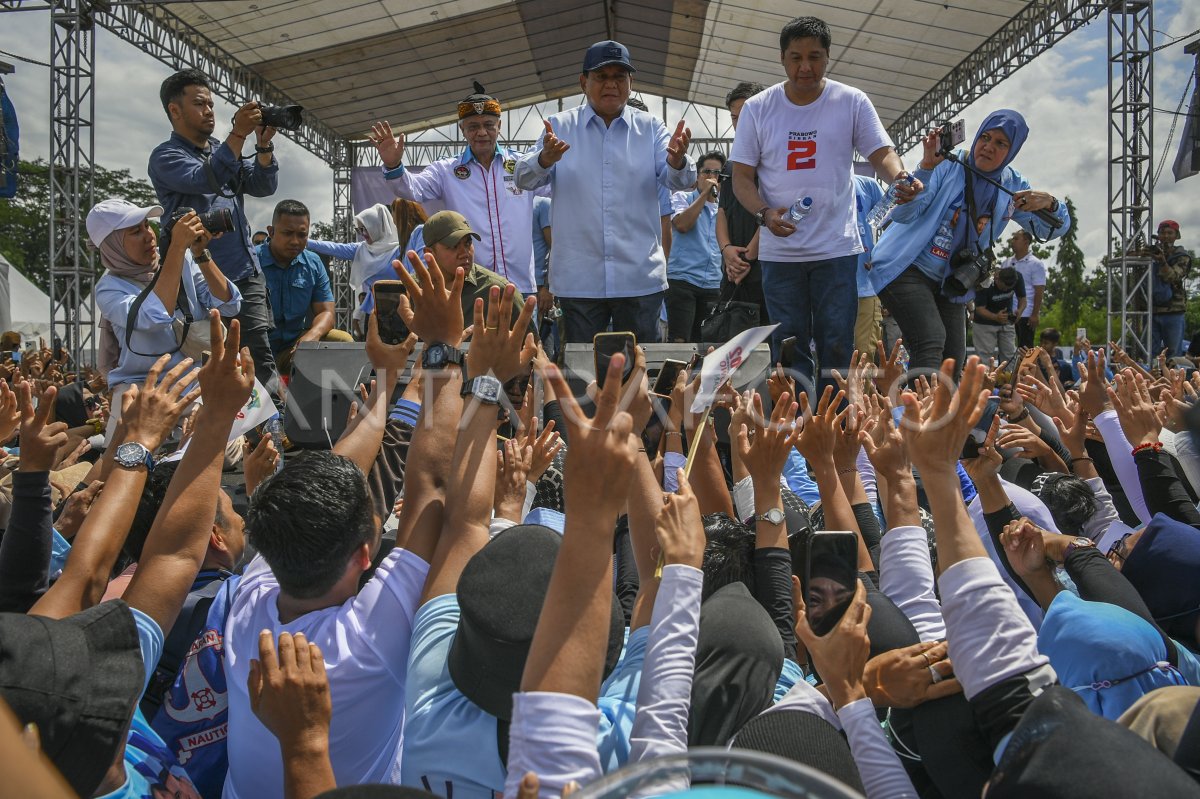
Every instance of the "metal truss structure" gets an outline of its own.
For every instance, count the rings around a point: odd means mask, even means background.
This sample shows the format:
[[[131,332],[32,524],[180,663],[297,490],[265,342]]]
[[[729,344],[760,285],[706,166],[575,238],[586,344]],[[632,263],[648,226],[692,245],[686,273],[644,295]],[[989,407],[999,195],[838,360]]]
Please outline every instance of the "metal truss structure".
[[[1107,10],[1110,23],[1109,229],[1116,248],[1109,271],[1109,329],[1136,357],[1148,357],[1150,329],[1150,281],[1135,252],[1150,239],[1152,184],[1152,0],[1041,0],[1031,3],[908,110],[889,129],[901,152],[916,144],[928,125],[950,118],[1041,53]],[[217,44],[169,12],[169,4],[131,0],[0,0],[0,12],[43,9],[52,13],[51,68],[51,313],[55,331],[76,359],[91,355],[94,267],[84,243],[83,223],[93,196],[95,25],[99,25],[173,68],[194,67],[207,73],[214,91],[234,103],[255,99],[277,104],[290,103],[286,97]],[[307,114],[300,129],[286,135],[328,163],[334,170],[334,227],[340,240],[351,241],[350,179],[353,167],[377,164],[374,148],[344,139]],[[693,156],[715,148],[727,152],[733,131],[724,110],[660,98],[648,98],[663,119],[687,118],[694,134],[691,145]],[[449,125],[410,136],[405,162],[418,167],[460,152],[464,146],[456,126]],[[509,145],[523,150],[533,146],[542,119],[564,107],[561,98],[504,112]],[[343,263],[333,267],[338,324],[346,324],[356,298],[349,297],[348,266]]]
[[[349,242],[354,240],[352,220],[353,214],[350,195],[351,189],[351,176],[359,144],[343,141],[338,144],[337,158],[332,165],[334,170],[333,185],[333,225],[335,241]],[[342,330],[351,331],[351,315],[357,306],[357,299],[353,294],[349,281],[350,262],[334,258],[330,265],[330,275],[335,305],[335,326]]]
[[[1148,363],[1152,355],[1152,275],[1145,248],[1151,244],[1153,177],[1153,5],[1151,0],[1111,0],[1108,32],[1109,54],[1108,196],[1109,200],[1108,235],[1112,249],[1107,261],[1107,311],[1106,340],[1117,341],[1138,362]]]
[[[1031,3],[1000,30],[966,58],[890,126],[889,132],[899,152],[905,152],[917,144],[931,125],[949,120],[1011,75],[1072,32],[1085,25],[1106,10],[1109,4],[1100,0],[1043,0]]]
[[[49,273],[51,331],[76,365],[94,362],[95,272],[92,253],[86,247],[83,221],[94,203],[93,190],[95,89],[95,29],[86,0],[59,0],[51,10],[51,72],[49,200]]]

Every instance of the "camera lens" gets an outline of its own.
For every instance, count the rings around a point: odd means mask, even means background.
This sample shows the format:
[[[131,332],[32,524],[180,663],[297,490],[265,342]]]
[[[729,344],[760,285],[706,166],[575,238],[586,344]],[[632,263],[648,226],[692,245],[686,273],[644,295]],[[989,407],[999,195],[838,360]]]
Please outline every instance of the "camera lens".
[[[303,107],[299,105],[291,105],[281,106],[261,104],[260,108],[262,115],[262,124],[274,128],[293,131],[299,129],[302,123],[302,115]]]

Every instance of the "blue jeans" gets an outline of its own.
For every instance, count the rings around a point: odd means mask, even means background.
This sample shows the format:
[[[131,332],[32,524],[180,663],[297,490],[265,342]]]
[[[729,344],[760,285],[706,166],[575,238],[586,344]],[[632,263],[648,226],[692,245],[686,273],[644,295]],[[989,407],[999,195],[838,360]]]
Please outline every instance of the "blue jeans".
[[[616,332],[633,331],[639,343],[652,343],[658,341],[657,323],[665,292],[658,293],[641,297],[595,299],[559,298],[559,304],[563,312],[564,342],[569,343],[591,343],[595,334],[607,331],[611,320],[611,329]]]
[[[771,338],[772,359],[779,361],[782,341],[794,336],[797,340],[792,368],[812,380],[817,365],[825,376],[818,383],[819,390],[834,383],[827,370],[836,369],[845,374],[851,360],[858,303],[856,277],[857,255],[808,262],[783,262],[761,261],[763,276],[763,291],[771,321],[779,323]],[[814,365],[809,347],[810,339],[815,341],[818,364]],[[810,399],[814,405],[817,399],[810,390]]]
[[[1183,354],[1182,346],[1185,329],[1185,313],[1175,313],[1153,314],[1152,333],[1151,358],[1156,357],[1165,347],[1168,357],[1175,357]]]

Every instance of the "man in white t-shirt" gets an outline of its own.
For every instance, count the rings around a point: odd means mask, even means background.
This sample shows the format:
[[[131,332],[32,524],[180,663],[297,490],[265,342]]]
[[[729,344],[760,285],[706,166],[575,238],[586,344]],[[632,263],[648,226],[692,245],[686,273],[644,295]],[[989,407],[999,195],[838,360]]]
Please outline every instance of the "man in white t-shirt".
[[[852,168],[855,150],[867,158],[880,176],[890,182],[903,174],[903,166],[869,99],[862,91],[823,77],[829,60],[830,36],[827,23],[814,17],[798,17],[784,26],[780,35],[781,59],[787,79],[748,99],[742,109],[732,151],[734,191],[741,204],[753,211],[763,231],[758,244],[770,320],[780,323],[772,337],[772,355],[778,360],[783,339],[797,337],[795,368],[811,379],[815,374],[807,343],[814,338],[824,384],[831,369],[846,370],[851,356],[857,310],[856,266],[862,249],[856,221]],[[805,196],[812,199],[811,209],[800,222],[788,218],[789,207]],[[924,187],[917,181],[900,189],[900,201],[907,201]]]
[[[1032,347],[1034,343],[1034,335],[1038,325],[1042,301],[1046,283],[1046,271],[1043,262],[1031,252],[1031,238],[1029,232],[1019,228],[1009,239],[1014,254],[1003,262],[1002,267],[1012,267],[1016,269],[1024,281],[1026,301],[1022,312],[1016,323],[1017,347]]]
[[[406,667],[413,623],[437,533],[417,526],[405,534],[406,547],[393,549],[359,590],[379,548],[382,522],[374,508],[364,471],[373,467],[384,436],[381,411],[403,370],[416,338],[390,347],[368,330],[367,350],[378,377],[376,389],[364,405],[364,422],[346,433],[331,452],[306,452],[257,488],[245,521],[249,538],[258,552],[234,591],[225,629],[225,663],[229,711],[229,768],[224,788],[225,799],[284,797],[284,781],[277,740],[252,712],[246,684],[252,659],[257,658],[259,632],[270,629],[273,640],[283,631],[296,636],[297,645],[318,644],[324,656],[334,706],[330,730],[330,760],[339,785],[391,782],[402,742]],[[452,447],[453,430],[441,433],[437,424],[414,432],[408,461],[415,471],[447,471],[421,452]],[[415,515],[444,500],[415,479],[405,485],[406,504],[416,501]],[[452,298],[457,320],[450,328],[462,326],[457,297]]]

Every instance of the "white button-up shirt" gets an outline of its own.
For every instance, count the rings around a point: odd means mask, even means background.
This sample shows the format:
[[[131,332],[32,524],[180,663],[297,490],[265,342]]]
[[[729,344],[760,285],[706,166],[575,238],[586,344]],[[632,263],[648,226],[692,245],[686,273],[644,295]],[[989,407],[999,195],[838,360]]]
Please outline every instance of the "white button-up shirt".
[[[667,164],[667,148],[671,137],[662,120],[628,106],[608,127],[587,103],[549,117],[556,136],[571,146],[559,161],[546,170],[538,163],[541,146],[517,160],[515,185],[524,190],[552,185],[555,199],[550,212],[554,243],[550,253],[550,289],[556,295],[571,298],[641,297],[667,289],[666,262],[661,244],[661,227],[657,183],[676,190],[690,189],[696,181],[696,169],[690,158],[679,171]]]
[[[467,147],[461,155],[439,160],[415,173],[401,166],[383,172],[398,197],[418,202],[439,199],[447,209],[461,213],[481,239],[475,246],[475,262],[510,280],[524,296],[536,293],[532,239],[533,199],[535,195],[547,195],[550,191],[529,192],[516,187],[513,173],[520,154],[511,149],[498,147],[490,168],[485,169]]]

